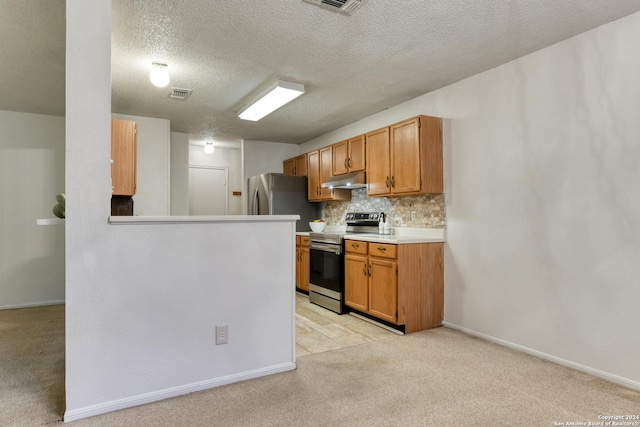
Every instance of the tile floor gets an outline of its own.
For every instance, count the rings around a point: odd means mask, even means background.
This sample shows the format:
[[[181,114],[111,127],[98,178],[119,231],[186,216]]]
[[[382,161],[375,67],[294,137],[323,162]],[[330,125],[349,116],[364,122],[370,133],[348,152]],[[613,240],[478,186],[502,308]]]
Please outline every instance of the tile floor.
[[[310,354],[323,352],[383,339],[396,339],[401,337],[397,334],[355,317],[347,314],[339,315],[331,311],[310,303],[307,296],[300,294],[296,294],[296,354],[298,358]]]

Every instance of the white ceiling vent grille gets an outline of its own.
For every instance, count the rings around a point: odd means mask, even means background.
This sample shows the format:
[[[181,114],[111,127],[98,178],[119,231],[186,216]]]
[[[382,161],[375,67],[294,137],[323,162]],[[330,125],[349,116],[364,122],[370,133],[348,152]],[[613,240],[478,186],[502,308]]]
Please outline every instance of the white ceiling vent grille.
[[[174,99],[181,100],[185,100],[189,97],[192,92],[193,91],[189,89],[179,88],[172,87],[172,92],[169,93],[168,97]]]
[[[368,0],[302,0],[304,2],[317,5],[326,9],[331,10],[345,14],[350,15],[362,6]]]

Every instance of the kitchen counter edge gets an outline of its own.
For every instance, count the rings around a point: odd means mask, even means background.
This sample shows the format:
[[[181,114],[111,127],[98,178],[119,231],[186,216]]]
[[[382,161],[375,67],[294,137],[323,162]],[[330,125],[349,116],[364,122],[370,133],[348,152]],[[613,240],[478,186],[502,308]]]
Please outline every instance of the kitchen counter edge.
[[[255,222],[294,222],[300,219],[299,215],[232,215],[210,216],[202,215],[204,216],[110,216],[108,222],[113,225],[132,224],[166,224],[207,223],[235,223],[244,222],[248,223]]]
[[[442,243],[446,241],[444,238],[440,238],[420,236],[416,236],[388,235],[389,236],[381,235],[353,234],[348,234],[344,236],[344,240],[356,240],[377,243],[402,244],[423,243]]]

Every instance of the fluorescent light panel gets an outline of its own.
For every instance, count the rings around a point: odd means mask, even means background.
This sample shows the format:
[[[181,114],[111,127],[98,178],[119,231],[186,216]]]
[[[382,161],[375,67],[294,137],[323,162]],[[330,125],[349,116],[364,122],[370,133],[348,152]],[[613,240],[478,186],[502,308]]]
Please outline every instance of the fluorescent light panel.
[[[278,81],[275,85],[270,88],[255,102],[239,114],[238,117],[244,120],[257,121],[291,101],[304,93],[304,85],[283,81]]]

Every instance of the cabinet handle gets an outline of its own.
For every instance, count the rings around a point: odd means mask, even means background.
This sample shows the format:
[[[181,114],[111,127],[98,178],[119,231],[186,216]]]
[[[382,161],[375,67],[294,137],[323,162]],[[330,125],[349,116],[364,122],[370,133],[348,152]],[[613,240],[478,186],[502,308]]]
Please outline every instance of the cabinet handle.
[[[389,188],[389,176],[387,176],[386,179],[386,187]]]
[[[386,248],[384,247],[377,247],[378,250],[384,252],[386,251]]]
[[[348,158],[347,161],[347,165],[350,169],[351,165],[351,158]]]
[[[368,268],[368,276],[371,277],[371,266],[369,263]]]
[[[363,267],[363,272],[366,277],[367,275],[367,267],[366,263]]]
[[[352,247],[354,248],[358,248],[359,246],[359,244],[352,243]]]
[[[395,187],[395,176],[392,176],[391,179],[391,185],[394,189]]]
[[[345,158],[344,163],[344,168],[345,168],[349,167],[347,165],[348,159]]]

